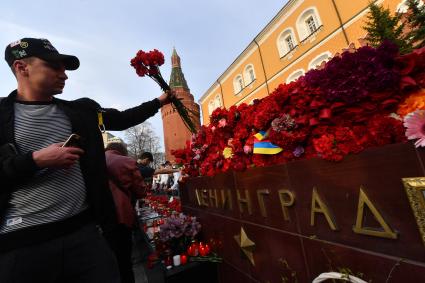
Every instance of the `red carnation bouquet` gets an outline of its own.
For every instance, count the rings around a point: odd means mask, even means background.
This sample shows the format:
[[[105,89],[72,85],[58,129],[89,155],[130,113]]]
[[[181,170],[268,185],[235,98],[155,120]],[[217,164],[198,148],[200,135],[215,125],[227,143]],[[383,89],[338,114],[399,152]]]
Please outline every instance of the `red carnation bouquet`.
[[[161,52],[156,49],[152,51],[146,52],[139,50],[136,55],[131,61],[131,65],[136,69],[136,73],[141,77],[148,76],[158,83],[158,84],[165,93],[171,90],[169,85],[163,78],[160,71],[159,66],[164,65],[164,56]],[[189,114],[193,112],[187,108],[179,99],[175,97],[171,97],[171,102],[174,108],[176,109],[183,121],[186,126],[192,133],[196,133],[196,128],[194,123],[191,119]]]

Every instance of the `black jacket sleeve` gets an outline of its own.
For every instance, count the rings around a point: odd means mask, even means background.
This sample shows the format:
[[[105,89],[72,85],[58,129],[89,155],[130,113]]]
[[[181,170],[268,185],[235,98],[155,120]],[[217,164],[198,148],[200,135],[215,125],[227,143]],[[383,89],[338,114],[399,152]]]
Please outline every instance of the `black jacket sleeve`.
[[[153,116],[157,113],[161,106],[160,101],[156,98],[150,101],[141,104],[141,105],[122,111],[116,109],[110,108],[103,108],[96,102],[88,98],[83,98],[76,101],[81,103],[95,111],[102,112],[103,120],[106,130],[119,131],[125,130],[129,128],[144,122],[149,118]]]
[[[120,111],[115,109],[103,109],[103,117],[106,130],[119,131],[124,130],[144,122],[149,118],[155,115],[161,107],[160,103],[158,99],[154,99],[154,100],[147,102],[135,107],[128,109],[124,111]]]

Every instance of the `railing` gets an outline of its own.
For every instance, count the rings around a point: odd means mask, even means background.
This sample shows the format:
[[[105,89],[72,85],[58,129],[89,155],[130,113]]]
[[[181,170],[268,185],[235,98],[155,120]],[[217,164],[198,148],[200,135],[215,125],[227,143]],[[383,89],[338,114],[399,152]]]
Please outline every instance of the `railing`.
[[[236,93],[235,92],[235,96],[237,96],[246,88],[252,84],[256,81],[256,77],[255,79],[250,82],[250,83],[246,85],[242,88]]]
[[[300,45],[295,45],[295,46],[279,58],[282,59],[286,57],[290,54],[293,53],[297,48],[298,50],[298,46]]]
[[[301,41],[301,44],[305,44],[307,40],[308,40],[314,36],[323,29],[323,25],[322,25],[317,28],[316,29],[316,30],[310,33],[306,38]]]

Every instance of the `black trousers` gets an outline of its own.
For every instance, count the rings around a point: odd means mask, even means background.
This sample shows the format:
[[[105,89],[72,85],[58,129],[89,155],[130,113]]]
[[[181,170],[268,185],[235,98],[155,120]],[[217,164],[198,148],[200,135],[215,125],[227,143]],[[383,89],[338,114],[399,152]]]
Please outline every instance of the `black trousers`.
[[[135,279],[134,274],[132,260],[132,230],[123,224],[119,224],[111,232],[105,233],[105,237],[110,245],[115,254],[118,264],[121,279],[121,283],[135,283]]]
[[[9,251],[0,255],[0,282],[5,283],[76,283],[120,283],[119,273],[115,257],[103,237],[99,233],[94,224],[87,224],[78,230],[55,239]]]

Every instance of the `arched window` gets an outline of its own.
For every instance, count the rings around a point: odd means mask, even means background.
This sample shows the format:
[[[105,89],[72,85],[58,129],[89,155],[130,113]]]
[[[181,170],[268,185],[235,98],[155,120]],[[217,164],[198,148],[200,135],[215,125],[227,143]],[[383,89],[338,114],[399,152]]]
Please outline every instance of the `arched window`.
[[[287,85],[288,84],[291,82],[295,81],[300,77],[304,75],[305,73],[304,69],[299,69],[295,71],[289,75],[286,81]]]
[[[210,100],[208,104],[208,111],[210,115],[216,108],[222,107],[222,103],[221,99],[220,94],[218,94],[213,98],[215,99]]]
[[[404,0],[402,1],[397,5],[396,10],[397,13],[401,13],[402,14],[407,12],[408,11],[408,7],[407,0]],[[419,7],[423,6],[424,4],[425,3],[421,0],[420,0],[418,6]]]
[[[217,107],[222,107],[222,104],[221,99],[219,94],[217,94],[214,100],[214,109],[219,108]]]
[[[314,69],[318,67],[322,64],[323,61],[328,61],[332,56],[331,52],[327,51],[319,55],[312,60],[309,64],[309,69]]]
[[[294,32],[292,28],[285,29],[278,37],[277,45],[278,47],[280,57],[282,57],[292,50],[297,46],[297,43]]]
[[[234,88],[235,94],[238,94],[244,87],[244,85],[242,75],[237,75],[235,78],[233,84],[234,82]]]
[[[252,64],[248,65],[245,69],[245,80],[247,83],[248,84],[252,83],[255,79],[256,78],[254,69]]]
[[[297,29],[299,36],[300,40],[302,41],[312,34],[316,32],[322,24],[319,14],[316,7],[310,7],[302,12],[298,18],[297,21]]]
[[[209,100],[208,107],[208,111],[209,115],[211,115],[215,108],[214,106],[214,102],[212,99],[210,102]]]

